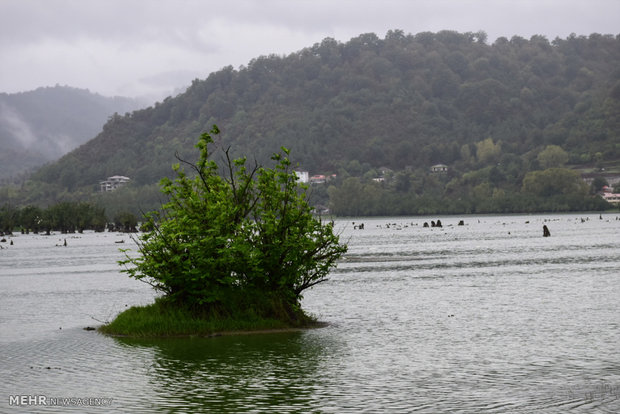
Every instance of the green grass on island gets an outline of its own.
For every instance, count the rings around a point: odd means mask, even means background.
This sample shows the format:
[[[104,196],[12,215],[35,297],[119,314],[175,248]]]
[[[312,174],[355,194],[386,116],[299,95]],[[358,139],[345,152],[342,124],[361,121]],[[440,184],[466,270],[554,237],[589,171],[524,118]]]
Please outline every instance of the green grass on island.
[[[322,326],[322,324],[299,309],[292,310],[277,303],[270,303],[269,307],[251,307],[244,310],[226,311],[211,309],[207,310],[203,309],[198,310],[179,306],[161,298],[149,305],[132,307],[119,314],[113,321],[100,327],[99,332],[114,336],[143,337],[217,336],[223,334],[256,332],[278,330],[309,328]]]

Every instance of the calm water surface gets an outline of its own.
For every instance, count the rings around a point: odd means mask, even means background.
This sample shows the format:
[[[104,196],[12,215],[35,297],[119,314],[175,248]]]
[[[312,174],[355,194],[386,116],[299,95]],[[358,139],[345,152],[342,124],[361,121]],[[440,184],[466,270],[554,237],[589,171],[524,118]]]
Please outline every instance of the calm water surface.
[[[394,218],[341,220],[342,238],[349,241],[349,253],[327,281],[306,293],[303,306],[330,326],[305,332],[210,338],[155,340],[113,339],[82,328],[100,325],[128,306],[152,302],[154,295],[149,286],[120,274],[116,261],[122,257],[117,248],[132,246],[128,236],[110,233],[63,236],[16,235],[0,251],[0,412],[315,412],[532,413],[620,413],[620,222],[615,215],[573,215],[442,217],[443,228],[423,228],[423,223],[437,218]],[[45,396],[48,406],[11,406],[11,395]],[[53,398],[81,398],[91,405],[51,406]],[[542,238],[542,224],[549,226],[552,237]],[[351,221],[364,222],[366,230],[354,230]],[[462,217],[466,226],[456,226]]]

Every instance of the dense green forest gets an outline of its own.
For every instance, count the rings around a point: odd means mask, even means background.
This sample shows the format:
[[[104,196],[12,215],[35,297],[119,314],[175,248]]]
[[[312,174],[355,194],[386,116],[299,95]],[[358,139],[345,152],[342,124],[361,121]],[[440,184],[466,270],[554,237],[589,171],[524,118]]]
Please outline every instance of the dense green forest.
[[[216,123],[223,133],[217,144],[231,149],[232,156],[245,155],[262,163],[281,146],[291,149],[291,158],[311,174],[337,175],[330,183],[313,185],[313,201],[340,215],[556,211],[600,209],[610,207],[595,196],[581,178],[581,171],[615,171],[620,161],[620,36],[595,34],[550,40],[542,36],[499,38],[490,44],[485,33],[427,32],[411,35],[395,29],[382,38],[369,32],[343,43],[330,38],[287,56],[262,56],[237,69],[226,67],[192,83],[186,92],[143,110],[113,116],[94,139],[42,169],[19,187],[2,188],[0,198],[19,205],[88,200],[106,206],[107,211],[151,209],[161,202],[156,182],[164,176],[171,176],[175,153],[190,160],[196,137]],[[131,184],[113,193],[98,194],[99,181],[116,174],[131,177]],[[429,172],[432,165],[446,164],[447,172]]]

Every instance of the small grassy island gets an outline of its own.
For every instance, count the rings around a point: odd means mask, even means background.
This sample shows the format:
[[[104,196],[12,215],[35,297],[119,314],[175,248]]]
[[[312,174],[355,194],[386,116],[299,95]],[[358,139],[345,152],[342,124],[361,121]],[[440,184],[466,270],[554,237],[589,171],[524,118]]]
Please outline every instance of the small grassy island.
[[[162,191],[170,200],[159,210],[146,215],[145,232],[136,239],[139,255],[132,255],[125,249],[126,259],[119,262],[129,276],[147,283],[163,295],[151,305],[131,308],[119,314],[115,320],[99,328],[100,332],[112,335],[145,337],[182,336],[207,336],[230,332],[257,331],[311,327],[321,325],[301,309],[300,302],[304,290],[324,281],[337,260],[348,249],[334,232],[333,223],[324,223],[313,214],[307,199],[307,187],[299,182],[288,158],[289,152],[286,148],[272,156],[275,167],[247,166],[246,158],[232,160],[228,150],[219,149],[223,166],[210,159],[209,147],[215,145],[212,136],[220,132],[215,124],[209,133],[203,133],[197,145],[201,155],[197,164],[178,158],[179,163],[173,166],[177,176],[176,180],[161,179]],[[180,164],[191,167],[191,176],[186,175]]]
[[[99,327],[100,332],[114,336],[141,337],[190,337],[194,336],[203,337],[216,336],[234,333],[250,333],[302,329],[324,326],[315,319],[307,315],[301,310],[292,315],[282,308],[280,314],[275,313],[276,307],[257,312],[252,309],[240,309],[234,313],[225,314],[211,313],[207,310],[191,309],[159,299],[151,305],[132,307],[118,315],[111,323]]]

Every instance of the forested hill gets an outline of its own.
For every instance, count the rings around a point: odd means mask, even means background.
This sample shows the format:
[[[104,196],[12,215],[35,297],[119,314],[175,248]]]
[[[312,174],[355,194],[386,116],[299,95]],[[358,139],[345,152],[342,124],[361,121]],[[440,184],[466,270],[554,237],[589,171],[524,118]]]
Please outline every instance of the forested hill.
[[[312,174],[338,173],[338,177],[376,178],[386,172],[409,171],[400,190],[421,194],[431,190],[418,182],[431,165],[441,163],[449,167],[450,179],[432,185],[441,187],[441,196],[486,182],[489,195],[496,189],[520,191],[526,172],[543,169],[536,156],[549,145],[559,146],[573,167],[620,159],[620,35],[574,36],[550,41],[543,36],[500,38],[490,44],[485,33],[428,32],[411,35],[395,29],[382,39],[374,34],[363,34],[343,44],[330,38],[288,56],[262,56],[237,70],[227,67],[191,84],[186,92],[147,109],[112,117],[97,137],[34,175],[28,188],[30,200],[40,200],[64,194],[87,194],[98,190],[98,181],[115,174],[131,177],[134,188],[155,183],[164,175],[169,175],[176,151],[189,158],[200,133],[217,124],[222,131],[222,145],[231,145],[233,152],[263,161],[281,146],[290,147],[293,160]],[[495,167],[493,179],[485,168]],[[474,171],[487,171],[480,176],[471,176]]]
[[[96,136],[100,132],[103,125],[114,112],[123,112],[140,108],[139,103],[133,99],[118,97],[105,97],[85,90],[58,85],[54,87],[42,87],[32,91],[12,94],[0,93],[0,179],[13,177],[26,170],[40,166],[49,161],[55,160]]]

